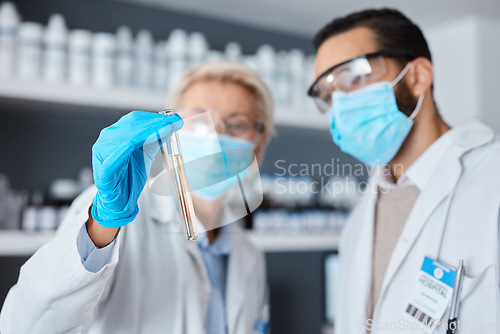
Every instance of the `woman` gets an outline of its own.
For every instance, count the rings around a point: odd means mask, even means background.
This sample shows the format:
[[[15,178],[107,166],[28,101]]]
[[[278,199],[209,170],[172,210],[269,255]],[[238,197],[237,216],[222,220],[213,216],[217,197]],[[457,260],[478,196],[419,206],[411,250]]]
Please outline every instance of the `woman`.
[[[165,140],[184,125],[179,116],[166,116],[155,113],[132,112],[102,131],[93,148],[93,165],[95,186],[82,193],[73,203],[55,238],[35,253],[22,268],[17,284],[10,290],[0,316],[0,330],[1,334],[44,333],[171,333],[175,334],[254,333],[254,327],[266,332],[268,313],[264,257],[248,240],[237,224],[226,224],[232,221],[225,212],[233,190],[242,182],[226,180],[217,182],[210,179],[210,168],[188,163],[188,178],[201,180],[193,196],[199,229],[206,230],[195,243],[189,243],[180,231],[179,213],[173,197],[160,196],[144,185],[159,147],[156,135]],[[193,116],[209,110],[218,133],[221,149],[236,147],[238,153],[250,151],[260,159],[273,132],[271,95],[257,75],[240,65],[225,63],[206,63],[188,70],[169,97],[170,106],[179,110],[186,127]],[[184,150],[186,155],[204,145],[204,141],[192,141],[187,135]],[[228,161],[240,156],[228,154]],[[242,171],[241,178],[248,174]]]

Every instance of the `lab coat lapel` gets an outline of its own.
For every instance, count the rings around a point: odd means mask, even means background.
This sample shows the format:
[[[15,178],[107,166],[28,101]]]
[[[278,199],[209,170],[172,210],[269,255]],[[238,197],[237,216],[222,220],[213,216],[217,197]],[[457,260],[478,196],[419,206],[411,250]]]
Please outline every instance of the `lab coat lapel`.
[[[460,159],[465,153],[492,140],[495,135],[489,129],[476,120],[455,128],[454,140],[449,149],[438,164],[431,178],[422,191],[414,206],[396,245],[387,269],[380,296],[380,300],[382,299],[385,291],[393,278],[399,267],[408,254],[426,223],[431,215],[441,203],[451,196],[462,172],[462,165]],[[443,223],[447,216],[443,216],[439,223]],[[438,248],[440,245],[433,245]]]
[[[247,243],[243,240],[242,230],[235,222],[229,225],[233,245],[231,254],[229,258],[227,277],[226,296],[226,307],[229,333],[235,333],[236,328],[236,324],[240,315],[241,309],[245,302],[245,297],[247,294],[246,287],[246,283],[254,265],[253,261],[255,261],[254,257],[250,256],[249,250],[247,248]]]
[[[433,176],[429,181],[426,187],[422,190],[420,195],[416,201],[399,239],[392,254],[385,276],[380,295],[381,299],[387,287],[418,237],[429,217],[435,210],[451,193],[461,173],[461,165],[459,161],[456,157],[450,157],[449,151],[437,168]]]
[[[373,234],[375,205],[377,197],[377,184],[375,180],[377,176],[370,178],[366,191],[357,207],[351,215],[348,222],[343,231],[339,247],[339,254],[341,262],[340,279],[340,284],[347,288],[339,290],[339,296],[338,301],[342,303],[336,306],[341,309],[342,317],[342,321],[339,321],[339,329],[344,333],[362,333],[358,330],[365,327],[365,322],[371,315],[369,312],[372,270],[373,242]]]
[[[343,261],[351,268],[349,276],[345,276],[349,281],[349,285],[357,288],[349,291],[350,296],[346,296],[347,300],[352,300],[352,305],[364,305],[355,309],[349,317],[352,321],[352,324],[359,324],[361,327],[370,316],[370,296],[372,279],[373,244],[375,209],[377,197],[377,187],[375,183],[372,183],[365,199],[367,204],[362,206],[367,208],[362,214],[363,216],[361,219],[363,223],[357,234],[357,246],[352,257]]]

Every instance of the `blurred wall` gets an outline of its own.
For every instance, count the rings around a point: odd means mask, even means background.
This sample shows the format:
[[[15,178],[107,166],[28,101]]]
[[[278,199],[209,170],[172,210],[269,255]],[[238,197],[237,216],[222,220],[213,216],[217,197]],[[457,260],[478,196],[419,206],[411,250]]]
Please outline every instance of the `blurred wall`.
[[[447,122],[452,125],[456,125],[474,117],[482,120],[500,134],[500,117],[498,95],[500,68],[497,60],[500,49],[500,20],[496,20],[477,17],[467,17],[459,20],[444,23],[424,30],[432,52],[435,74],[435,95],[438,107]]]

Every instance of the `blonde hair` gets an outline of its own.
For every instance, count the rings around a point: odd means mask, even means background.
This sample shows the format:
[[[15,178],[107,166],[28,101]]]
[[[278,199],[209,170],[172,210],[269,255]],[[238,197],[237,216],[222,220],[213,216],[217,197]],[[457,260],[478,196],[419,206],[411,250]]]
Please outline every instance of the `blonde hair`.
[[[256,113],[263,123],[262,154],[267,143],[275,133],[273,114],[274,105],[272,96],[270,91],[266,84],[251,70],[245,66],[236,63],[222,61],[218,62],[205,62],[192,67],[186,71],[176,85],[170,90],[168,98],[168,105],[175,109],[190,86],[198,82],[209,81],[217,81],[223,83],[233,83],[241,86],[249,90],[255,98],[257,107]]]

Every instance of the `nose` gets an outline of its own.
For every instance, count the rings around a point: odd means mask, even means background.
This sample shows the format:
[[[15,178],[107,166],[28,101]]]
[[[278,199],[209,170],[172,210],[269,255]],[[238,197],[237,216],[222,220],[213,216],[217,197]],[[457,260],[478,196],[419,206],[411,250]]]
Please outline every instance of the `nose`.
[[[218,133],[224,133],[225,131],[223,122],[220,119],[219,121],[215,123],[215,131]]]
[[[217,116],[214,116],[214,114],[212,114],[212,118],[214,123],[214,128],[217,133],[225,133],[226,131],[225,125],[223,119]]]

